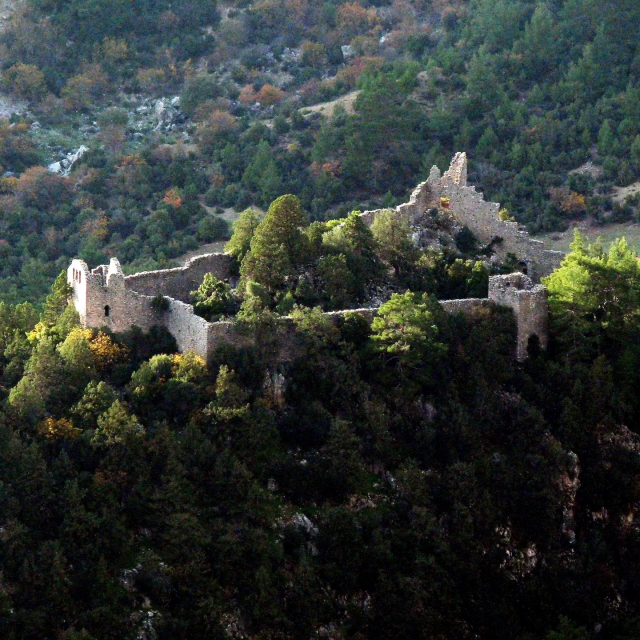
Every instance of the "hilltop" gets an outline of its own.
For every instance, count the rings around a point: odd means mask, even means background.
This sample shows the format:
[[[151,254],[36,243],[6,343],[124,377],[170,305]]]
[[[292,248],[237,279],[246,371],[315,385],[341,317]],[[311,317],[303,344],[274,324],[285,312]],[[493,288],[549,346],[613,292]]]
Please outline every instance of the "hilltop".
[[[331,239],[319,257],[333,265],[358,264],[363,282],[379,276],[411,278],[413,290],[392,293],[371,318],[359,311],[332,314],[298,303],[282,318],[297,262],[263,260],[283,246],[289,259],[312,249],[298,223],[294,195],[278,198],[262,221],[246,213],[231,242],[231,250],[249,246],[239,266],[245,285],[241,309],[227,323],[243,340],[221,339],[205,360],[191,351],[177,352],[178,327],[160,319],[188,305],[141,294],[150,327],[83,327],[72,305],[66,274],[57,279],[40,316],[30,304],[0,305],[0,631],[7,640],[230,638],[377,640],[460,640],[634,640],[640,625],[638,519],[640,449],[638,393],[640,264],[622,240],[607,252],[578,235],[559,269],[543,281],[549,292],[549,336],[519,342],[519,361],[513,357],[517,334],[531,330],[532,303],[546,301],[546,291],[521,275],[497,276],[502,304],[518,297],[513,311],[478,299],[440,303],[418,286],[443,290],[487,285],[472,263],[432,264],[426,272],[404,226],[394,225],[395,245],[383,245],[356,213],[335,225],[308,226]],[[91,275],[99,293],[101,276],[123,297],[161,280],[172,293],[184,285],[189,269],[138,274],[126,280],[113,261],[107,273],[97,268]],[[239,293],[207,272],[194,296],[197,313],[211,318],[230,313]],[[306,295],[334,305],[354,295],[340,276],[330,289],[307,286]],[[90,275],[78,260],[69,269],[74,287]],[[114,297],[106,319],[130,309],[117,306]],[[377,214],[387,230],[395,217]]]
[[[11,640],[638,640],[640,630],[640,261],[618,230],[636,234],[640,205],[640,2],[627,0],[0,0],[0,638]],[[561,244],[566,256],[548,251],[529,233]],[[180,262],[215,247],[227,252]]]

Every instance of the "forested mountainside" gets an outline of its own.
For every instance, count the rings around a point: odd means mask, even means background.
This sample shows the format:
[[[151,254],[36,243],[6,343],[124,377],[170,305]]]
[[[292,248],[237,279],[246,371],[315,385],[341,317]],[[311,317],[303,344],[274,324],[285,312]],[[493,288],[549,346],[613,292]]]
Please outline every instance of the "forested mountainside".
[[[133,2],[23,0],[4,24],[0,39],[3,90],[17,100],[16,113],[0,127],[0,163],[5,172],[0,187],[0,297],[9,302],[41,301],[58,271],[76,254],[95,264],[117,254],[129,270],[163,266],[199,245],[226,238],[229,218],[250,205],[265,207],[283,192],[297,194],[313,220],[341,217],[353,209],[396,204],[437,164],[444,168],[454,151],[465,150],[471,157],[471,180],[533,231],[561,229],[579,218],[594,223],[635,219],[638,202],[612,200],[612,187],[633,183],[640,167],[638,55],[639,4],[633,0],[471,0],[328,1],[268,0],[229,2]],[[44,168],[83,146],[90,148],[68,171],[55,175]]]
[[[172,336],[157,330],[116,335],[79,327],[64,279],[58,279],[39,319],[32,306],[0,304],[2,411],[0,415],[0,634],[9,640],[72,639],[324,638],[370,640],[442,639],[531,640],[634,640],[640,637],[640,530],[638,526],[640,455],[638,379],[640,266],[622,240],[607,252],[578,236],[562,267],[546,280],[550,295],[552,333],[548,353],[531,344],[528,361],[518,365],[513,358],[514,324],[510,311],[483,307],[469,317],[446,315],[434,300],[417,293],[394,294],[371,325],[354,312],[336,325],[318,310],[297,306],[292,313],[297,353],[290,363],[277,363],[278,327],[269,311],[255,304],[241,320],[257,341],[248,349],[221,348],[209,364],[192,354],[176,354]]]
[[[424,214],[422,236],[390,211],[437,164],[443,170],[455,150],[470,153],[470,180],[504,205],[500,218],[515,218],[535,231],[636,219],[640,202],[614,200],[615,188],[637,181],[640,168],[639,4],[631,0],[498,0],[252,1],[26,0],[3,3],[0,33],[0,165],[0,637],[9,640],[152,640],[244,638],[254,640],[638,640],[640,636],[640,262],[624,240],[589,245],[579,232],[562,266],[549,277],[549,349],[531,340],[526,361],[515,361],[515,319],[508,309],[486,305],[465,316],[445,313],[436,299],[486,296],[488,276],[518,268],[521,256],[509,255],[501,265],[467,228],[460,228],[446,198]],[[177,351],[174,337],[160,327],[119,333],[81,327],[63,271],[75,256],[94,266],[118,255],[127,271],[174,265],[185,252],[226,240],[237,270],[228,283],[207,275],[192,295],[195,312],[208,320],[226,319],[252,338],[250,347],[221,346],[209,361]],[[323,311],[364,305],[380,307],[372,323],[353,311],[332,320]],[[285,314],[291,359],[279,358]],[[357,212],[382,207],[369,229]],[[168,304],[161,294],[148,304],[160,315]]]

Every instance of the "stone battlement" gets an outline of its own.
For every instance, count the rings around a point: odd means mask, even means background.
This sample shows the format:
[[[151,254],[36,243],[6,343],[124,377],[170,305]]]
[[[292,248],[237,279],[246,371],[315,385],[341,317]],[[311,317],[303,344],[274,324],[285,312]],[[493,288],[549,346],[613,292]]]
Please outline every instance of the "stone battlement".
[[[500,204],[485,201],[483,195],[472,186],[467,186],[467,157],[465,153],[456,153],[449,169],[442,176],[437,166],[433,167],[427,180],[417,186],[411,195],[408,203],[402,204],[395,208],[396,213],[401,216],[412,226],[420,224],[420,219],[427,211],[444,205],[454,219],[462,226],[466,226],[483,245],[491,245],[494,252],[500,259],[505,259],[510,252],[522,260],[522,269],[535,281],[549,274],[559,266],[564,256],[562,252],[545,250],[543,242],[532,239],[527,232],[516,222],[499,220]],[[362,216],[367,225],[371,226],[379,210],[363,212]]]
[[[222,343],[230,343],[236,346],[248,346],[251,339],[240,332],[234,321],[209,322],[195,314],[193,306],[184,301],[190,291],[198,287],[209,267],[215,269],[214,274],[220,278],[230,273],[231,258],[225,254],[208,254],[188,262],[183,268],[148,272],[124,277],[118,258],[112,258],[109,264],[90,270],[84,260],[74,259],[68,269],[68,282],[72,288],[72,302],[79,314],[83,326],[91,328],[107,327],[116,332],[123,332],[135,325],[146,331],[153,326],[163,326],[175,337],[180,352],[193,351],[207,360]],[[493,304],[509,307],[513,310],[517,325],[516,357],[520,360],[526,359],[529,339],[535,335],[544,349],[547,342],[546,324],[548,311],[545,287],[534,285],[529,277],[519,273],[506,276],[493,276],[489,278],[489,298],[482,299],[447,300],[440,303],[447,313],[472,313],[475,309]],[[326,315],[336,320],[348,312],[361,314],[369,323],[378,314],[378,307],[330,312]],[[159,309],[152,303],[158,294],[163,294],[168,304],[167,309]],[[288,344],[282,344],[279,357],[283,361],[290,358],[291,352]],[[183,300],[168,296],[163,290],[164,284],[177,296],[181,296]],[[283,323],[291,320],[283,317]]]

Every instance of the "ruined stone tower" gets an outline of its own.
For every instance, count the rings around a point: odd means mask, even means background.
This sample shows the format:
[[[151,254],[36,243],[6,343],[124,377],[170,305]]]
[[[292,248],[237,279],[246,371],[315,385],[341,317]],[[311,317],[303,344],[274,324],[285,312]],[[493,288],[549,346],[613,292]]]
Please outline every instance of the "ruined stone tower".
[[[496,304],[508,307],[513,310],[517,326],[517,340],[516,351],[517,359],[521,361],[527,358],[530,342],[533,338],[537,339],[541,348],[546,350],[548,341],[548,315],[547,288],[541,285],[535,285],[529,277],[520,273],[514,273],[509,275],[490,277],[489,282],[489,299]]]
[[[73,260],[68,270],[68,281],[73,290],[73,303],[80,316],[83,325],[91,327],[106,326],[115,331],[123,331],[131,327],[131,318],[140,316],[139,310],[125,304],[124,277],[119,261],[114,257],[108,265],[102,265],[90,271],[86,263],[78,259]]]
[[[79,314],[83,326],[94,328],[107,327],[115,332],[125,332],[135,325],[146,331],[155,326],[163,326],[173,335],[181,351],[193,351],[206,358],[221,338],[229,333],[229,323],[211,323],[194,314],[193,306],[189,304],[190,292],[198,287],[207,273],[214,273],[219,279],[229,278],[232,258],[226,254],[209,254],[189,260],[184,267],[139,273],[131,276],[124,276],[118,258],[112,258],[109,265],[102,265],[90,271],[85,261],[74,259],[67,271],[67,279],[72,288],[72,302]],[[166,297],[167,309],[159,309],[152,304],[156,295]]]

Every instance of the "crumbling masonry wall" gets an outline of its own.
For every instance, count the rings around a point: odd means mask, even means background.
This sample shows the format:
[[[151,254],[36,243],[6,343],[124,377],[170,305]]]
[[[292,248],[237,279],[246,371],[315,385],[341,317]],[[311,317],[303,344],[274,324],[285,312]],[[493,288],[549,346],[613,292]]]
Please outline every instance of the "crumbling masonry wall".
[[[228,280],[232,275],[233,257],[224,253],[213,253],[191,258],[183,267],[144,272],[125,277],[125,287],[144,295],[155,296],[159,294],[187,303],[191,300],[190,292],[196,290],[203,281],[205,274],[211,273],[220,280]]]
[[[522,260],[528,275],[536,281],[549,274],[559,266],[564,256],[562,252],[545,250],[543,242],[532,239],[527,232],[517,222],[505,221],[499,219],[500,204],[485,201],[483,195],[472,186],[467,186],[467,157],[465,153],[456,153],[450,167],[443,176],[435,165],[432,169],[428,179],[416,187],[411,196],[409,202],[400,205],[394,210],[411,225],[419,225],[420,219],[428,210],[445,205],[453,217],[460,225],[468,227],[483,245],[491,244],[494,252],[500,259],[505,259],[508,253],[512,253]],[[376,214],[381,210],[363,212],[362,217],[368,225],[372,224]]]
[[[191,278],[204,278],[204,273],[196,277],[203,265],[216,265],[219,269],[216,275],[225,273],[220,265],[229,264],[218,254],[210,254],[201,260],[191,261],[184,269],[136,274],[144,277],[137,279],[135,275],[125,278],[118,259],[112,258],[109,264],[90,270],[85,262],[76,258],[68,269],[68,281],[72,288],[72,302],[79,314],[83,326],[93,328],[107,327],[116,332],[123,332],[135,325],[145,330],[157,325],[165,327],[175,338],[180,352],[193,351],[207,360],[221,344],[228,343],[238,347],[251,345],[251,338],[240,331],[234,322],[228,321],[210,323],[195,314],[193,306],[181,300],[167,296],[165,291],[156,289],[164,282],[172,283],[172,292],[185,297],[201,283],[192,283]],[[516,356],[520,360],[525,360],[530,337],[535,335],[544,349],[547,343],[547,317],[548,313],[546,289],[533,283],[528,276],[519,273],[506,276],[493,276],[489,278],[489,298],[441,301],[441,305],[446,312],[468,314],[481,307],[496,304],[512,308],[517,326]],[[286,337],[293,335],[291,320],[284,318],[285,330],[277,358],[284,362],[294,357],[296,352],[293,340]],[[349,312],[360,313],[370,324],[379,311],[376,307],[332,312],[326,315],[335,320]],[[151,302],[158,293],[164,294],[169,306],[166,310],[156,310]],[[143,292],[132,290],[139,282]],[[195,264],[194,272],[189,267]]]
[[[499,305],[511,308],[515,315],[517,326],[517,360],[525,360],[528,353],[529,342],[532,337],[537,337],[541,348],[546,349],[548,341],[548,318],[547,289],[541,285],[534,285],[531,279],[520,273],[516,273],[508,275],[489,278],[489,299]]]
[[[124,275],[117,259],[112,259],[109,265],[103,265],[90,271],[85,261],[75,259],[68,268],[68,281],[73,290],[73,303],[80,316],[83,325],[90,327],[100,327],[105,326],[116,332],[126,331],[133,323],[145,330],[158,323],[157,317],[153,312],[150,301],[136,292],[126,289]]]
[[[68,270],[68,282],[72,287],[72,301],[79,314],[83,326],[96,328],[107,327],[116,332],[123,332],[135,325],[146,331],[153,326],[164,326],[176,339],[180,351],[193,351],[201,355],[209,353],[210,323],[195,314],[193,306],[177,299],[165,296],[169,307],[164,311],[154,309],[152,302],[156,294],[149,295],[128,288],[135,279],[127,279],[123,274],[119,261],[114,257],[108,266],[104,265],[90,271],[85,262],[77,259],[73,260]],[[173,273],[168,276],[170,283],[173,276],[174,292],[178,289],[176,282],[189,286],[189,277],[182,273],[176,279]],[[142,279],[147,291],[155,291],[149,285],[153,278]],[[167,272],[177,270],[165,270],[154,282],[161,282]],[[220,265],[219,260],[208,262]],[[188,291],[185,296],[188,300]]]

